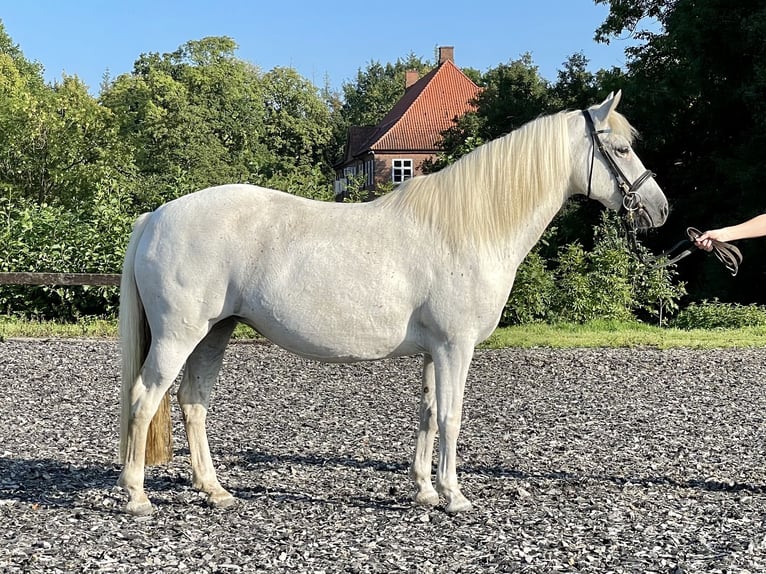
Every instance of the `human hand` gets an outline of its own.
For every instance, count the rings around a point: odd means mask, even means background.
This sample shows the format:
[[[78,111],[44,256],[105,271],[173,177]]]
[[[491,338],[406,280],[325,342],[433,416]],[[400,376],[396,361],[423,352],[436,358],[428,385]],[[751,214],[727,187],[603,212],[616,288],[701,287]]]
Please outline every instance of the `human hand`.
[[[725,241],[724,237],[724,233],[722,229],[712,230],[706,231],[696,238],[695,241],[696,246],[706,251],[712,251],[713,247],[713,241]]]

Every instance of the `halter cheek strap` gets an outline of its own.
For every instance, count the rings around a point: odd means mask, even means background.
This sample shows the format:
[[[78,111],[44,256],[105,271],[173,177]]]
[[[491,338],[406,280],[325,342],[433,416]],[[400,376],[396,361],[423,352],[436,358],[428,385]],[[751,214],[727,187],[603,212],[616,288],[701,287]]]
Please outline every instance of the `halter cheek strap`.
[[[595,154],[597,146],[603,155],[604,154],[601,142],[598,136],[603,133],[608,133],[611,131],[607,129],[601,130],[596,130],[591,116],[588,110],[583,110],[583,114],[585,118],[589,133],[592,141],[591,156],[588,179],[588,187],[586,197],[590,199],[592,188],[592,180],[595,163]]]
[[[595,161],[595,153],[597,148],[606,162],[608,167],[615,178],[619,188],[623,195],[623,207],[628,211],[636,209],[640,207],[640,197],[637,196],[636,192],[649,178],[654,177],[654,173],[648,169],[632,183],[626,176],[613,157],[607,152],[599,135],[605,133],[610,133],[609,129],[596,130],[591,114],[588,110],[582,110],[593,144],[591,160],[589,172],[587,197],[590,198],[592,187],[592,179]]]

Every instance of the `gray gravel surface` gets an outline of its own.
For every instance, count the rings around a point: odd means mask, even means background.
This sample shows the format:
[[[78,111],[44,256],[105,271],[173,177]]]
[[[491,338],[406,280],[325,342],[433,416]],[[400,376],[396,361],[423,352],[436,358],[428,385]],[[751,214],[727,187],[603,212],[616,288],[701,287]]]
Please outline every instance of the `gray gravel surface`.
[[[416,422],[420,360],[413,358],[349,365],[328,365],[301,360],[271,345],[235,343],[229,349],[208,420],[210,441],[220,480],[241,500],[233,510],[211,510],[190,484],[188,454],[177,408],[174,404],[175,456],[171,464],[147,470],[147,489],[157,511],[151,516],[137,519],[121,512],[127,497],[114,486],[118,476],[117,449],[118,349],[114,341],[10,340],[0,344],[0,572],[667,572],[766,572],[766,462],[764,458],[764,350],[509,350],[477,352],[468,381],[458,469],[464,492],[476,505],[471,513],[455,516],[411,505],[407,472]]]

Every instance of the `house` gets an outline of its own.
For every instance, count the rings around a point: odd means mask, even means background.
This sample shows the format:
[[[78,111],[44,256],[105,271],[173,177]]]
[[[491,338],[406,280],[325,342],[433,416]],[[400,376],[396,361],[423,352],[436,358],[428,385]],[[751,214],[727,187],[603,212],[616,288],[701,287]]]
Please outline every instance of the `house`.
[[[335,190],[336,198],[342,199],[352,178],[361,186],[361,190],[374,191],[383,184],[391,183],[395,186],[405,180],[422,173],[422,165],[424,160],[433,158],[440,151],[438,147],[442,132],[453,124],[454,119],[473,109],[472,102],[481,89],[454,64],[454,47],[440,47],[438,66],[420,79],[416,71],[407,71],[405,93],[377,126],[354,126],[349,129],[343,160],[336,165]]]

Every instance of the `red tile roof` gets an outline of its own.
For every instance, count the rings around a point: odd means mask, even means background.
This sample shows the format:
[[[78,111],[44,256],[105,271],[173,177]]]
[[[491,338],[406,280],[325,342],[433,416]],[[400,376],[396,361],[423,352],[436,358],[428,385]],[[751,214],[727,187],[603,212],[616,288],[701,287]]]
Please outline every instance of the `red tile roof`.
[[[452,60],[446,60],[410,87],[392,109],[374,129],[365,140],[361,141],[364,128],[353,128],[349,133],[348,158],[372,150],[377,152],[406,150],[411,151],[435,151],[442,132],[451,126],[455,117],[462,115],[473,108],[470,102],[478,95],[480,88],[457,67]]]

